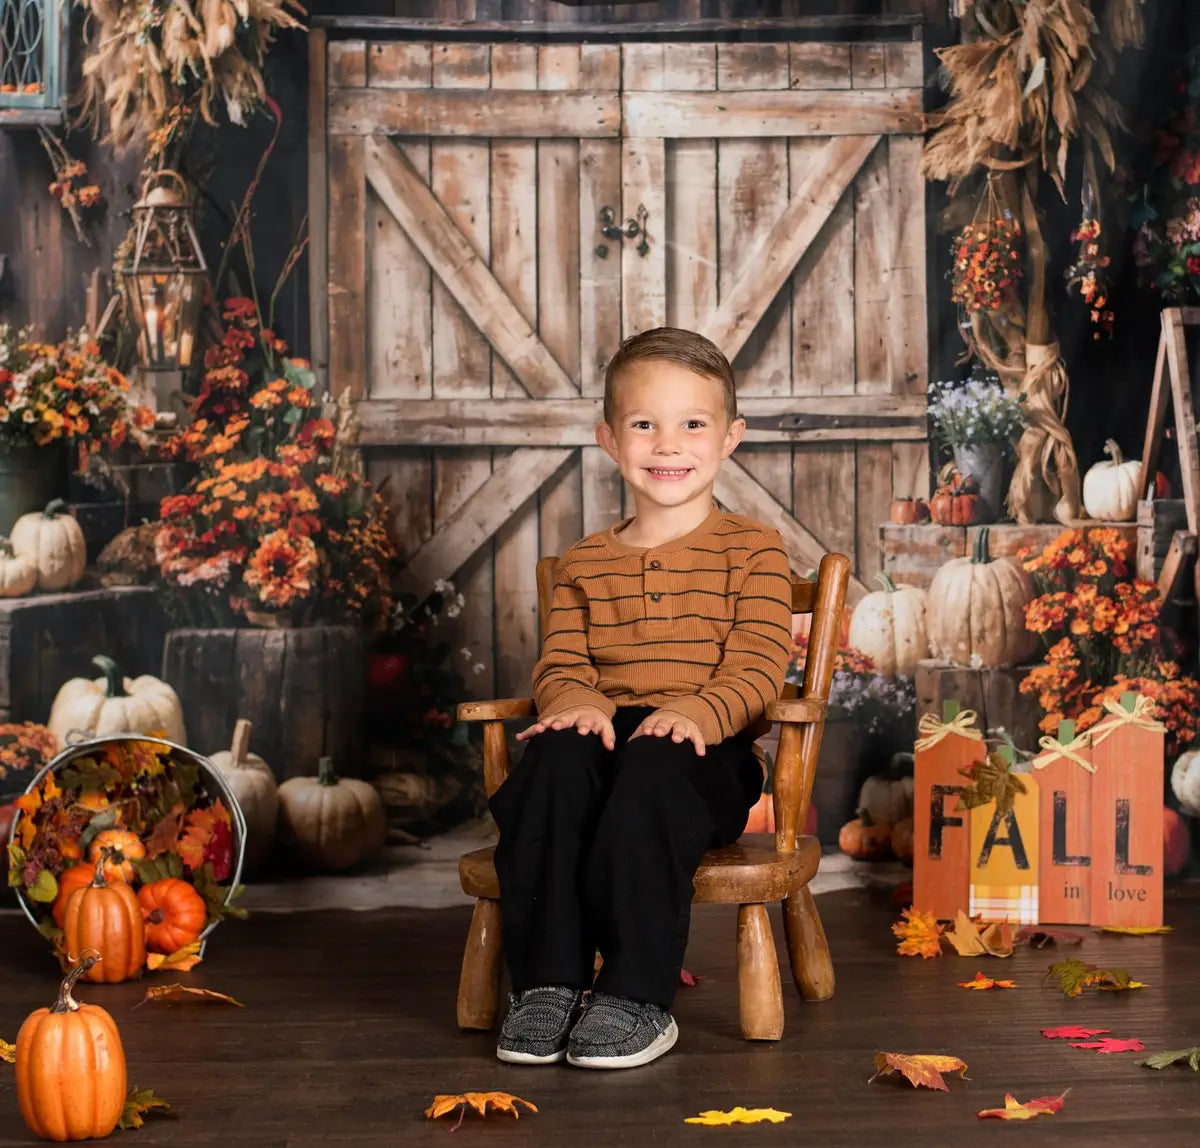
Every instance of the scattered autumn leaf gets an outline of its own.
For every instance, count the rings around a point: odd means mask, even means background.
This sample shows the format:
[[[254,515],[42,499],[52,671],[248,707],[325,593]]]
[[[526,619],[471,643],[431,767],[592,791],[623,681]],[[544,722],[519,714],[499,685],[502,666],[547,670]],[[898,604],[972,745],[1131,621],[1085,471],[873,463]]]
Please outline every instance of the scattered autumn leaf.
[[[1047,928],[1040,926],[1025,926],[1016,935],[1015,940],[1016,944],[1027,944],[1033,948],[1043,948],[1050,944],[1071,945],[1080,944],[1084,939],[1084,935],[1075,931]]]
[[[183,828],[186,808],[183,802],[176,802],[170,811],[159,820],[145,841],[145,855],[147,859],[153,859],[164,853],[174,851]]]
[[[0,1061],[4,1061],[10,1063],[15,1063],[16,1046],[0,1038]]]
[[[506,1092],[491,1091],[489,1092],[468,1092],[456,1094],[442,1094],[436,1095],[430,1107],[425,1110],[426,1119],[435,1119],[459,1109],[459,1119],[451,1130],[456,1130],[461,1124],[468,1108],[474,1108],[483,1118],[487,1116],[489,1106],[496,1111],[510,1111],[516,1119],[520,1117],[516,1104],[524,1105],[531,1112],[538,1112],[536,1105]]]
[[[147,966],[150,971],[162,970],[188,971],[204,959],[199,955],[204,942],[198,940],[187,945],[169,955],[153,953],[147,955]]]
[[[145,1115],[153,1111],[161,1115],[176,1115],[170,1103],[156,1096],[152,1089],[138,1089],[134,1087],[127,1097],[122,1115],[117,1125],[122,1130],[136,1129],[142,1127]]]
[[[915,1087],[921,1086],[944,1091],[950,1091],[942,1076],[943,1072],[957,1072],[966,1080],[967,1065],[958,1058],[946,1055],[928,1054],[901,1054],[878,1052],[875,1059],[876,1071],[867,1083],[872,1082],[878,1078],[895,1072],[904,1076]]]
[[[1102,1029],[1095,1029],[1072,1025],[1041,1029],[1041,1033],[1044,1037],[1052,1039],[1086,1039],[1099,1035],[1108,1034],[1112,1030]]]
[[[704,977],[700,975],[693,974],[685,968],[681,968],[679,980],[680,985],[687,987],[695,987]]]
[[[1014,948],[1012,927],[1006,922],[987,925],[981,930],[978,922],[972,920],[960,909],[953,927],[945,933],[945,938],[961,956],[989,955],[999,957],[1010,957]]]
[[[1005,1120],[1028,1120],[1043,1115],[1052,1115],[1062,1109],[1066,1093],[1056,1097],[1043,1097],[1021,1103],[1010,1093],[1005,1094],[1005,1107],[1001,1109],[988,1109],[977,1112],[978,1118],[995,1118]]]
[[[1071,1047],[1085,1049],[1094,1050],[1102,1054],[1107,1054],[1130,1051],[1144,1051],[1145,1047],[1141,1040],[1136,1038],[1126,1039],[1119,1039],[1108,1037],[1103,1037],[1098,1040],[1083,1042],[1072,1042]]]
[[[773,1123],[781,1123],[793,1114],[771,1108],[759,1109],[748,1109],[738,1106],[728,1111],[712,1110],[701,1112],[696,1116],[685,1118],[685,1123],[715,1126],[719,1125],[750,1124],[766,1121]]]
[[[1125,969],[1108,970],[1072,958],[1051,965],[1047,977],[1058,977],[1064,996],[1071,998],[1080,996],[1084,988],[1093,987],[1106,991],[1123,991],[1145,987],[1144,983],[1132,979]]]
[[[1145,1059],[1135,1062],[1139,1065],[1158,1070],[1177,1064],[1190,1066],[1192,1072],[1200,1072],[1200,1046],[1196,1046],[1187,1049],[1161,1052],[1153,1054]]]
[[[1014,981],[1008,980],[997,980],[987,977],[981,972],[977,972],[972,980],[965,982],[959,982],[959,986],[968,989],[983,991],[994,988],[1009,989],[1017,987]]]
[[[164,1001],[170,1003],[194,1000],[210,1001],[218,1003],[228,1003],[240,1008],[245,1006],[228,995],[211,990],[176,984],[152,987],[148,989],[143,1000],[133,1007],[139,1007],[144,1003]]]
[[[942,955],[940,940],[944,927],[938,923],[931,912],[921,912],[910,907],[903,910],[902,914],[903,920],[895,923],[891,927],[894,935],[901,939],[896,951],[901,955],[930,958]]]
[[[1173,932],[1173,926],[1095,926],[1097,932],[1129,936],[1146,936],[1167,934]]]

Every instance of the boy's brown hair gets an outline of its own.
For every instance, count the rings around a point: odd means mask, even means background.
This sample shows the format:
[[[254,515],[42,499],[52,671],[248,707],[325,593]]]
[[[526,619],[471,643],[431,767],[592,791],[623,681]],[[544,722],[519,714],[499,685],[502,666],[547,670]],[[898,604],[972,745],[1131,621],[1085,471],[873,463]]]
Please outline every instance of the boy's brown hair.
[[[738,418],[734,374],[730,363],[721,350],[710,340],[696,332],[674,327],[658,327],[631,336],[623,342],[607,366],[603,404],[604,419],[611,426],[615,417],[616,383],[621,372],[631,363],[638,360],[657,359],[674,362],[702,376],[718,380],[722,385],[725,414],[730,422]]]

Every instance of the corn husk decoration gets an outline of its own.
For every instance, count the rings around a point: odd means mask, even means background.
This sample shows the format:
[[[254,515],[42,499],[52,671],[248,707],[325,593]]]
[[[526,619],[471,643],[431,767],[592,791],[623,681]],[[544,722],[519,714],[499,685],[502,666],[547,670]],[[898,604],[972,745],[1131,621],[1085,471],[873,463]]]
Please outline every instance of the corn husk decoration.
[[[1117,51],[1141,43],[1143,27],[1139,0],[954,0],[964,24],[964,43],[937,50],[949,99],[945,107],[931,114],[922,170],[927,179],[947,182],[953,213],[971,215],[964,202],[989,201],[1005,216],[1020,222],[1025,238],[1025,291],[994,311],[974,310],[963,330],[968,352],[996,372],[1008,388],[1022,394],[1026,421],[1007,502],[1018,522],[1073,521],[1080,513],[1080,475],[1074,447],[1064,423],[1069,395],[1069,378],[1051,325],[1048,301],[1048,258],[1035,207],[1041,177],[1047,175],[1064,198],[1068,159],[1073,146],[1081,150],[1085,207],[1100,203],[1099,162],[1110,172],[1115,168],[1113,133],[1124,129],[1118,105],[1107,91]]]
[[[231,121],[239,124],[266,94],[262,74],[265,51],[278,29],[301,28],[305,9],[294,0],[141,0],[79,0],[88,15],[79,120],[98,131],[107,118],[106,141],[121,149],[154,131],[180,102],[193,102],[201,118],[215,125],[214,111],[222,102]]]

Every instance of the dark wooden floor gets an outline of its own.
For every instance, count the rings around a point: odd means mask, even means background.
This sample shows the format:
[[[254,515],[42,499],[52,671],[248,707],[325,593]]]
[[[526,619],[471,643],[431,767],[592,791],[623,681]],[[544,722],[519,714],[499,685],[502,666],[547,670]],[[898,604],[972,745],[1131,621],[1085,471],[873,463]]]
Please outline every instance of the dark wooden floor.
[[[488,1034],[459,1034],[452,1020],[459,956],[469,914],[463,910],[273,915],[219,927],[204,965],[179,979],[232,993],[246,1008],[146,1006],[130,1012],[144,985],[85,986],[79,995],[112,1011],[123,1034],[132,1084],[152,1088],[182,1109],[178,1121],[155,1121],[127,1138],[135,1145],[239,1146],[444,1144],[450,1122],[427,1123],[421,1113],[435,1093],[500,1089],[531,1099],[542,1111],[519,1121],[493,1115],[484,1129],[471,1117],[452,1143],[569,1145],[672,1144],[722,1137],[737,1143],[922,1148],[944,1143],[1116,1146],[1195,1143],[1200,1135],[1200,1075],[1184,1070],[1151,1071],[1134,1065],[1139,1054],[1100,1055],[1041,1038],[1039,1028],[1072,1022],[1143,1040],[1150,1051],[1200,1045],[1200,924],[1197,900],[1177,897],[1169,902],[1170,936],[1142,939],[1090,936],[1074,953],[1094,963],[1119,962],[1150,986],[1139,992],[1066,1001],[1043,977],[1054,950],[1021,951],[1010,960],[897,958],[888,928],[892,906],[861,891],[819,897],[835,956],[839,992],[831,1002],[806,1006],[787,985],[787,1032],[779,1044],[746,1045],[737,1033],[732,910],[705,906],[698,911],[687,966],[706,978],[677,997],[680,1040],[673,1053],[647,1068],[603,1074],[561,1066],[521,1069],[496,1063]],[[22,917],[0,914],[0,1035],[12,1041],[26,1012],[53,999],[54,969],[40,939]],[[876,1050],[953,1053],[968,1062],[970,1082],[952,1081],[950,1094],[911,1089],[905,1082],[867,1084]],[[1023,1099],[1058,1093],[1071,1088],[1064,1111],[1018,1130],[975,1118],[976,1110],[1001,1105],[1006,1089]],[[738,1105],[778,1107],[795,1115],[782,1125],[716,1131],[683,1124],[685,1115]],[[0,1146],[31,1143],[17,1110],[11,1068],[0,1063]],[[1015,978],[1018,990],[975,994],[954,986],[978,969]]]

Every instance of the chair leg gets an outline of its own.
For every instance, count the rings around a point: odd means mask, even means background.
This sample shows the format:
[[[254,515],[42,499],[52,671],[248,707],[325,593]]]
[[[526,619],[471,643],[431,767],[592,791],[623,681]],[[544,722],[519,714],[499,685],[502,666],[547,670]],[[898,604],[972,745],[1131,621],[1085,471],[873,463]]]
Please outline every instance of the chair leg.
[[[784,1024],[782,993],[778,961],[768,914],[764,904],[741,904],[738,915],[737,946],[740,1023],[743,1036],[749,1040],[777,1040],[782,1036]]]
[[[784,900],[784,918],[786,939],[793,979],[803,998],[808,1001],[822,1001],[831,998],[834,992],[835,978],[830,952],[821,920],[812,894],[807,886],[796,890]]]
[[[496,1019],[502,968],[501,929],[501,909],[498,901],[480,897],[476,903],[463,956],[457,1000],[457,1020],[460,1028],[487,1030],[493,1027]]]

